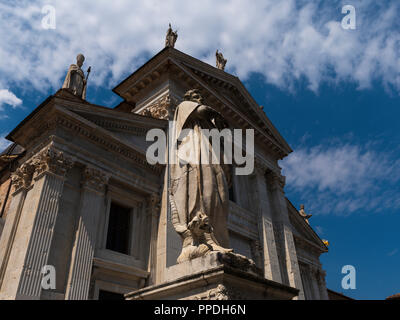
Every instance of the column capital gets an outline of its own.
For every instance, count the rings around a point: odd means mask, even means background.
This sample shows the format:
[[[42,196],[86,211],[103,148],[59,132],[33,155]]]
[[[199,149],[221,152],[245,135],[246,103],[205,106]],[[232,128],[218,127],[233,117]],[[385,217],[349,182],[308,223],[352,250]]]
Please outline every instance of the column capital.
[[[108,174],[99,169],[92,167],[87,166],[84,170],[83,175],[82,184],[83,186],[98,192],[102,193],[105,191],[105,187],[108,183],[109,177],[110,179],[110,174]]]
[[[268,178],[270,182],[272,189],[278,189],[283,190],[284,187],[286,183],[286,177],[282,175],[279,173],[272,171],[270,171],[268,175]]]
[[[63,152],[58,150],[53,146],[49,146],[44,149],[37,154],[31,159],[30,164],[34,169],[34,179],[46,172],[48,172],[60,176],[65,177],[68,170],[72,167],[74,163],[74,159],[71,157],[65,156]]]
[[[11,182],[14,186],[16,192],[24,188],[28,188],[31,184],[32,178],[32,176],[34,172],[34,168],[31,164],[26,162],[27,163],[24,163],[19,167],[11,174]]]

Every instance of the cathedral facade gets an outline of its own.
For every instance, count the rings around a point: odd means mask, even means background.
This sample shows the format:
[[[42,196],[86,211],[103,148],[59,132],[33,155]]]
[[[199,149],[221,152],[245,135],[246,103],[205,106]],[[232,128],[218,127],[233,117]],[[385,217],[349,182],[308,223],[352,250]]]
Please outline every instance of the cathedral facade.
[[[187,299],[249,298],[272,299],[328,299],[325,277],[319,258],[328,250],[306,219],[286,197],[284,191],[285,179],[277,162],[293,151],[237,77],[183,53],[170,46],[165,48],[112,90],[124,100],[118,106],[111,108],[93,104],[65,88],[50,96],[13,130],[7,138],[14,143],[0,155],[0,299],[43,299],[66,300],[109,299]],[[183,244],[171,224],[167,165],[149,164],[145,152],[153,142],[145,140],[148,130],[156,128],[166,132],[175,110],[186,92],[192,89],[200,91],[206,104],[218,111],[233,128],[254,130],[254,169],[251,175],[232,176],[232,186],[229,192],[229,207],[228,226],[230,245],[234,252],[251,260],[257,271],[244,274],[227,267],[228,262],[208,261],[209,269],[194,261],[183,272],[176,262]],[[55,272],[55,286],[49,289],[43,286],[43,277],[49,265]],[[236,293],[243,287],[252,288],[249,292]]]

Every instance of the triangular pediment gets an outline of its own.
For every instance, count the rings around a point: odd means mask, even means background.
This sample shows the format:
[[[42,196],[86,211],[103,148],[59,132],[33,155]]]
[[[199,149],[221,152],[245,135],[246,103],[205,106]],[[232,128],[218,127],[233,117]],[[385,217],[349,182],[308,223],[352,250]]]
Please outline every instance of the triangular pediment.
[[[44,136],[52,137],[59,129],[63,129],[74,137],[79,137],[97,145],[112,153],[130,159],[139,165],[147,169],[158,172],[161,170],[160,165],[150,165],[146,158],[146,151],[150,142],[146,142],[146,135],[149,129],[158,128],[164,131],[167,126],[167,122],[162,120],[150,118],[134,114],[125,114],[109,108],[92,104],[84,100],[70,96],[68,92],[59,91],[54,95],[50,96],[41,104],[12,131],[7,137],[11,141],[15,142],[24,148],[30,148],[39,143]]]
[[[129,111],[140,112],[140,101],[144,100],[147,95],[153,94],[155,87],[160,86],[161,80],[173,77],[174,81],[179,81],[183,88],[190,89],[196,88],[201,91],[207,103],[217,109],[233,122],[237,128],[255,128],[258,140],[262,142],[277,153],[279,158],[283,158],[292,151],[290,147],[273,125],[259,105],[254,100],[238,78],[201,61],[172,48],[165,48],[112,90],[126,101],[116,108],[126,112],[130,106],[137,106]]]

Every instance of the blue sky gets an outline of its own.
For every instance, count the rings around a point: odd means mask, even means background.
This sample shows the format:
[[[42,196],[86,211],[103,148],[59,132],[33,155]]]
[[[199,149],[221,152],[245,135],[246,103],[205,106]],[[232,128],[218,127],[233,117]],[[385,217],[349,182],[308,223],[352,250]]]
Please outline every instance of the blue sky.
[[[95,1],[0,1],[0,142],[0,149],[8,144],[4,137],[42,101],[61,87],[66,70],[80,51],[86,55],[85,67],[92,65],[88,101],[112,107],[120,100],[109,90],[162,48],[168,21],[178,30],[177,49],[213,65],[215,49],[220,49],[228,60],[227,71],[240,77],[294,151],[289,157],[280,163],[287,178],[286,193],[296,207],[304,202],[307,212],[313,214],[310,222],[319,235],[330,242],[330,251],[321,258],[327,277],[328,287],[358,299],[382,299],[400,291],[400,243],[397,230],[400,223],[400,135],[398,122],[400,117],[400,3],[396,1],[344,1],[268,0],[247,2],[239,0],[217,1],[206,0],[190,4],[177,1]],[[357,270],[357,289],[344,291],[341,287],[341,267],[352,264]],[[341,7],[348,4],[356,7],[356,30],[344,30],[341,26]],[[56,28],[47,30],[42,27],[43,6],[51,4],[56,12]]]

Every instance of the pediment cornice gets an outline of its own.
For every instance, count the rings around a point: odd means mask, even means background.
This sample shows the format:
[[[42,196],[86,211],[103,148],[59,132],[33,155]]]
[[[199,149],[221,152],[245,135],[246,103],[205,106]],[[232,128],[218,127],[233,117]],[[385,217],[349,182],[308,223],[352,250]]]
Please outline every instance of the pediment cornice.
[[[305,246],[310,246],[321,252],[327,252],[328,250],[326,246],[312,228],[299,213],[292,203],[287,199],[287,204],[289,213],[289,217],[291,224],[294,229],[294,234],[298,240],[301,245]]]
[[[199,89],[207,102],[214,107],[217,103],[219,109],[223,109],[235,122],[240,128],[251,128],[256,129],[257,139],[275,152],[278,158],[283,158],[292,151],[290,147],[273,125],[261,108],[254,100],[238,78],[190,56],[183,53],[173,48],[167,48],[161,51],[112,90],[134,106],[144,90],[148,90],[156,81],[166,74],[172,74],[187,85],[185,87]]]
[[[34,114],[28,117],[29,119],[15,129],[8,137],[12,141],[27,149],[31,149],[36,144],[46,136],[56,135],[57,129],[62,128],[71,132],[71,135],[87,140],[105,149],[138,165],[157,174],[161,173],[163,169],[161,165],[151,165],[147,162],[145,151],[121,139],[109,129],[113,128],[117,130],[133,132],[139,135],[144,135],[146,130],[156,121],[160,127],[165,121],[154,119],[132,114],[132,119],[125,119],[124,123],[118,119],[114,119],[103,109],[104,114],[99,113],[96,117],[93,112],[87,112],[93,110],[89,104],[83,105],[66,106],[65,103],[72,103],[63,99],[56,99],[53,97],[44,105],[42,104],[40,110],[35,110]],[[143,120],[140,127],[136,126],[139,123],[138,118]],[[109,110],[113,113],[121,114],[118,111]],[[83,111],[81,115],[77,110]],[[94,119],[89,119],[91,115]],[[83,115],[87,115],[86,119]]]

